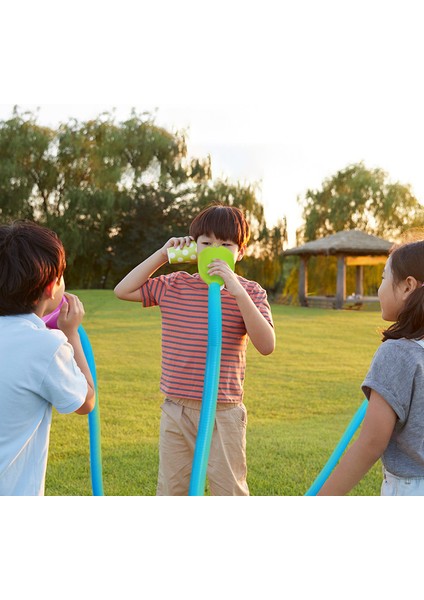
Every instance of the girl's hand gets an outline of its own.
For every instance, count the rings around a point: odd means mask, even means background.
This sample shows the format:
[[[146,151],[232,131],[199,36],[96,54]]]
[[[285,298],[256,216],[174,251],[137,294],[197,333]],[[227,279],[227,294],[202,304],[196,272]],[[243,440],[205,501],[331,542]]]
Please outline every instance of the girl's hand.
[[[70,337],[77,332],[79,326],[82,322],[85,313],[83,305],[79,298],[75,295],[67,292],[63,295],[65,295],[67,302],[64,302],[61,307],[57,323],[59,329],[63,331],[67,337]]]
[[[208,266],[208,272],[209,276],[220,276],[224,281],[225,287],[230,294],[235,297],[240,294],[244,292],[244,289],[240,283],[236,275],[227,263],[223,260],[219,259],[214,259]]]

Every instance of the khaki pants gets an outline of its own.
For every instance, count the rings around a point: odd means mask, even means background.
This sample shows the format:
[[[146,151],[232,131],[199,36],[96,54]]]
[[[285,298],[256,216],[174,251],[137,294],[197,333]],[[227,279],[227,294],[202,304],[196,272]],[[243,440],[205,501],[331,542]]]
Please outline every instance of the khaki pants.
[[[161,407],[162,411],[160,427],[159,465],[157,496],[179,496],[188,495],[189,486],[200,413],[201,402],[191,400],[166,398]],[[246,480],[247,469],[246,464],[246,432],[247,416],[244,404],[230,404],[218,403],[208,464],[207,474],[211,496],[248,496],[249,492]]]

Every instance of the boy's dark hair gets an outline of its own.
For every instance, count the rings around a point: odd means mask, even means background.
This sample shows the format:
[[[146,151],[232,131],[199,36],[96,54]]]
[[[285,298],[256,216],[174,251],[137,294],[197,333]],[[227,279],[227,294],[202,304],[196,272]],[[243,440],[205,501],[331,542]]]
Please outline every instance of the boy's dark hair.
[[[222,240],[230,240],[237,244],[239,249],[243,246],[247,245],[250,237],[250,228],[241,210],[233,206],[218,204],[214,204],[205,208],[195,217],[190,226],[189,233],[197,242],[199,236],[212,234]]]
[[[411,339],[419,339],[424,338],[424,240],[393,247],[390,253],[390,261],[393,278],[393,284],[396,285],[403,281],[409,276],[414,277],[421,285],[410,294],[406,300],[405,305],[396,322],[383,332],[383,340],[404,338]]]
[[[32,313],[47,285],[56,279],[62,276],[66,266],[65,253],[62,243],[54,232],[31,221],[15,221],[7,225],[0,225],[0,316]]]

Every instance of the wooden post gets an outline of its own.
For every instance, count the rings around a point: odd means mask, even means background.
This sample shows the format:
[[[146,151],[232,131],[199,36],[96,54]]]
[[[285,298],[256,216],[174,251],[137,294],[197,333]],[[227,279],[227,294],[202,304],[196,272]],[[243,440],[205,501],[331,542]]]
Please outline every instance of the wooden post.
[[[346,270],[345,255],[338,255],[337,266],[337,277],[336,300],[336,309],[342,309],[346,296]]]
[[[307,306],[307,300],[306,298],[308,290],[308,276],[307,269],[308,257],[301,256],[299,266],[299,280],[298,293],[299,301],[301,306]]]
[[[355,294],[362,296],[363,296],[363,265],[357,265],[355,269],[356,277]]]

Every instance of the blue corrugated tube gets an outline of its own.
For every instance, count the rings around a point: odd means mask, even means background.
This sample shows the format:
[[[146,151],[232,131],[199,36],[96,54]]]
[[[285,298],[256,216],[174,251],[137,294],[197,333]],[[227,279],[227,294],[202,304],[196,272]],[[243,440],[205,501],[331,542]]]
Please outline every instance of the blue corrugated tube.
[[[83,351],[89,367],[94,383],[96,400],[94,409],[89,413],[88,418],[90,446],[90,463],[92,490],[94,496],[103,496],[102,466],[101,449],[100,420],[96,371],[96,367],[92,347],[88,337],[82,325],[79,325],[78,331]],[[58,329],[57,321],[60,313],[61,306],[67,301],[64,295],[59,305],[53,312],[42,317],[47,327],[51,329]]]
[[[305,496],[316,496],[335,467],[352,438],[364,419],[368,404],[368,400],[364,400],[362,404],[357,411],[346,429],[342,437],[324,467],[319,474],[312,485],[305,494]]]
[[[215,419],[219,379],[222,342],[222,319],[221,292],[219,283],[210,283],[208,291],[208,341],[204,385],[200,415],[189,489],[189,496],[200,496],[204,495],[208,462]]]
[[[90,463],[91,479],[93,496],[104,496],[103,488],[102,467],[101,440],[100,414],[98,396],[98,391],[95,360],[91,344],[87,334],[81,324],[78,329],[78,331],[83,349],[93,380],[95,388],[96,400],[94,409],[88,415],[90,453]]]

